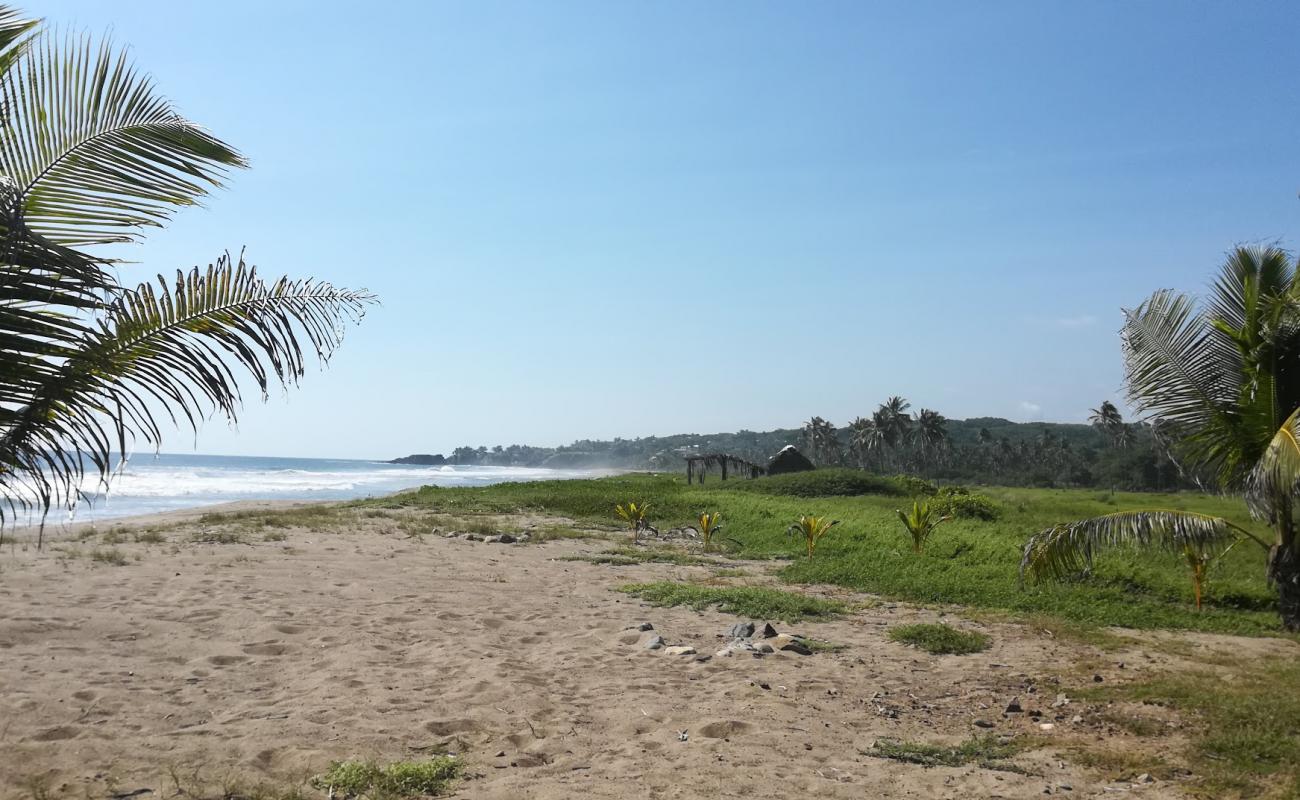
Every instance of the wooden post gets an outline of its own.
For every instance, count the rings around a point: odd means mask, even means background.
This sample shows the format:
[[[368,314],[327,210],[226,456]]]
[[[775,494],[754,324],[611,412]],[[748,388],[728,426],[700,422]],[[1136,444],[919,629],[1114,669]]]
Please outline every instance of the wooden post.
[[[729,457],[723,456],[721,460],[721,480],[725,482],[727,480],[728,468]]]

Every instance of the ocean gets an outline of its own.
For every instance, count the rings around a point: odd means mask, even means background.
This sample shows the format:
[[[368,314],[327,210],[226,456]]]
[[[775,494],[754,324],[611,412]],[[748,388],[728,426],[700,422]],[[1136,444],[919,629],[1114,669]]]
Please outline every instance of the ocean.
[[[377,496],[423,485],[454,487],[486,485],[503,482],[592,477],[608,471],[482,466],[418,466],[359,460],[160,454],[134,455],[123,470],[111,480],[108,492],[78,506],[70,520],[62,513],[53,510],[46,522],[91,521],[205,506],[241,500],[344,500]]]

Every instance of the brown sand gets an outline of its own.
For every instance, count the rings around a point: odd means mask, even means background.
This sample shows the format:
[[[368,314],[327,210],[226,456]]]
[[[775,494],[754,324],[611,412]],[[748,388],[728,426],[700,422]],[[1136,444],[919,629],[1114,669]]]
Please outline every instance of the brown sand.
[[[165,544],[119,544],[129,562],[119,567],[89,559],[93,543],[57,543],[43,551],[5,544],[0,569],[0,796],[102,797],[148,787],[155,797],[174,797],[178,789],[217,796],[234,785],[301,781],[340,758],[395,760],[453,751],[469,765],[455,796],[493,798],[883,797],[932,798],[1042,797],[1045,789],[1075,797],[1109,796],[1118,787],[1150,798],[1182,796],[1173,782],[1133,785],[1128,775],[1087,770],[1070,760],[1073,744],[1100,742],[1103,730],[1086,704],[1049,708],[1057,690],[1049,681],[1082,658],[1111,679],[1121,679],[1113,658],[1013,625],[978,625],[994,635],[993,649],[977,655],[934,657],[886,640],[890,624],[936,618],[937,613],[884,603],[837,621],[778,627],[848,646],[842,652],[697,661],[646,650],[627,627],[648,620],[670,644],[685,643],[711,655],[734,616],[650,607],[610,589],[629,581],[705,578],[711,569],[657,564],[621,568],[555,560],[557,556],[603,550],[609,543],[589,540],[503,546],[436,537],[404,538],[391,520],[358,518],[345,532],[292,531],[286,541],[219,545],[188,543],[195,516],[182,517]],[[993,733],[1040,736],[1042,745],[1013,759],[1028,775],[976,766],[928,768],[870,756],[877,738],[953,744],[979,733],[975,720],[994,722]],[[1000,713],[1013,696],[1043,718]],[[761,576],[764,564],[737,565]]]

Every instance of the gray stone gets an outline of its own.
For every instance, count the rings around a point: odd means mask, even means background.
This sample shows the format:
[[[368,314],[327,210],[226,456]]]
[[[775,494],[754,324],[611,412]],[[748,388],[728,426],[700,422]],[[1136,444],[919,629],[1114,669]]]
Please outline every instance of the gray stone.
[[[661,636],[656,635],[651,637],[646,641],[645,648],[651,650],[655,650],[665,647],[665,642]]]
[[[681,645],[679,646],[672,646],[664,648],[664,653],[667,655],[693,655],[697,653],[694,647],[686,645]]]
[[[801,642],[795,641],[786,644],[780,648],[782,651],[793,652],[800,655],[809,656],[813,654],[813,651]]]
[[[977,727],[989,729],[994,727],[994,723],[990,721],[981,719],[974,720],[974,725]]]
[[[1010,714],[1011,713],[1022,713],[1024,709],[1017,698],[1013,698],[1005,708],[1004,713]]]
[[[502,541],[502,537],[497,535],[492,535],[484,538],[483,541],[486,543],[499,543]]]
[[[654,630],[654,626],[648,622],[643,622],[633,626],[629,626],[628,630],[631,629],[644,632]]]
[[[764,638],[772,638],[778,635],[778,633],[774,627],[769,623],[765,623],[761,635]]]
[[[483,541],[483,537],[477,534],[469,533],[464,536],[463,538],[470,541]]]
[[[732,626],[727,632],[726,637],[733,639],[741,639],[751,637],[755,631],[755,625],[751,622],[739,623]]]
[[[497,539],[500,543],[507,544],[511,544],[517,541],[516,537],[508,533],[502,533]]]
[[[774,653],[774,649],[770,644],[764,643],[760,643],[753,648],[758,652],[767,653]]]

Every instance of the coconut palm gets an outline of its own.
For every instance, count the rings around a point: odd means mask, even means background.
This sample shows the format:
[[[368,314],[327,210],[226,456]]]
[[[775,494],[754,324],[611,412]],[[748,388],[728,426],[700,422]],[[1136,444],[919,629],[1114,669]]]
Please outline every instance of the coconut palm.
[[[89,473],[105,483],[126,452],[141,444],[158,448],[164,420],[193,426],[217,411],[233,419],[242,399],[235,370],[245,368],[264,397],[273,385],[295,384],[304,373],[309,352],[326,361],[342,339],[344,321],[358,319],[373,296],[310,280],[264,280],[240,257],[223,256],[205,270],[197,268],[131,288],[117,283],[111,259],[79,249],[139,240],[142,229],[164,225],[176,207],[193,205],[245,161],[234,149],[181,116],[125,58],[108,43],[52,36],[11,8],[0,6],[0,338],[5,353],[0,365],[0,516],[34,510],[43,518],[53,506],[73,507]]]
[[[939,450],[947,440],[946,418],[938,412],[930,409],[921,409],[915,420],[915,438],[923,453],[930,453]]]
[[[806,447],[820,465],[838,464],[841,460],[840,447],[838,433],[834,425],[819,416],[814,416],[802,427],[802,437]]]
[[[920,554],[923,550],[924,546],[930,535],[937,526],[951,519],[950,516],[940,515],[933,511],[927,502],[914,500],[911,512],[905,512],[901,509],[896,509],[896,514],[907,530],[912,539],[914,552]]]
[[[849,449],[859,467],[866,468],[872,455],[878,451],[883,443],[882,433],[872,419],[857,417],[849,424]]]
[[[841,523],[837,520],[832,520],[827,516],[802,515],[799,520],[788,527],[787,533],[793,535],[801,535],[804,539],[809,560],[813,557],[817,543],[835,526]]]
[[[1147,417],[1183,470],[1211,479],[1220,490],[1243,495],[1253,516],[1274,528],[1271,545],[1221,518],[1173,511],[1133,511],[1058,526],[1033,536],[1025,546],[1021,572],[1040,578],[1062,577],[1077,571],[1094,547],[1129,544],[1203,554],[1224,548],[1245,536],[1268,549],[1267,576],[1277,586],[1282,623],[1288,630],[1300,630],[1300,551],[1297,547],[1294,503],[1300,484],[1300,357],[1300,279],[1288,253],[1275,247],[1238,247],[1230,254],[1207,300],[1199,308],[1191,296],[1161,290],[1126,315],[1122,336],[1131,404]]]
[[[1089,418],[1089,422],[1106,437],[1112,446],[1123,447],[1130,443],[1131,436],[1119,410],[1111,401],[1105,400],[1097,409],[1092,409]]]

